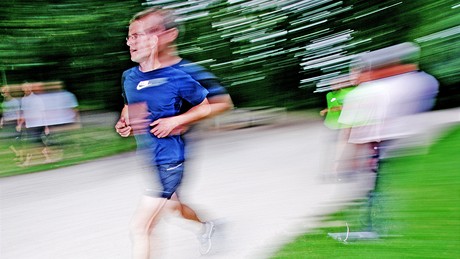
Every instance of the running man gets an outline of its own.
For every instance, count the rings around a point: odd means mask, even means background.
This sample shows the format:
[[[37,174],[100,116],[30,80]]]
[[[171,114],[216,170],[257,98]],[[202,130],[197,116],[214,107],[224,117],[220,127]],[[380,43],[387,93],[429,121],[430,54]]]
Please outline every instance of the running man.
[[[127,137],[134,132],[139,149],[143,150],[148,156],[148,161],[155,170],[154,174],[160,179],[162,190],[155,192],[147,188],[134,215],[131,225],[131,234],[133,249],[133,258],[150,258],[150,234],[155,224],[161,217],[161,213],[169,209],[178,210],[185,219],[195,221],[202,229],[198,236],[201,242],[201,251],[204,255],[209,252],[211,247],[211,236],[214,230],[213,222],[202,222],[191,208],[181,203],[177,195],[177,190],[181,182],[184,169],[185,158],[184,154],[185,146],[184,141],[179,133],[185,126],[204,118],[212,112],[206,96],[210,93],[186,73],[174,68],[169,63],[163,63],[159,57],[161,51],[177,37],[177,30],[166,27],[160,16],[153,12],[143,12],[135,15],[130,22],[127,43],[130,49],[131,60],[140,65],[123,72],[122,83],[126,103],[119,120],[115,126],[117,132],[123,137]],[[179,113],[184,100],[194,106],[184,113]]]
[[[159,40],[157,52],[158,59],[163,67],[171,66],[188,74],[195,80],[199,82],[202,86],[208,90],[207,98],[211,109],[211,113],[208,117],[216,116],[233,108],[233,103],[230,96],[225,88],[221,84],[218,78],[212,73],[208,71],[203,67],[190,61],[184,59],[178,55],[178,50],[175,43],[180,33],[178,24],[172,10],[157,9],[153,7],[145,10],[135,15],[135,17],[150,17],[151,28],[157,36]],[[183,113],[193,107],[186,101],[181,106],[180,113]],[[125,106],[122,112],[122,117],[126,117],[124,115],[128,108]],[[124,92],[122,88],[125,105],[127,102]],[[187,126],[181,130],[186,131]]]

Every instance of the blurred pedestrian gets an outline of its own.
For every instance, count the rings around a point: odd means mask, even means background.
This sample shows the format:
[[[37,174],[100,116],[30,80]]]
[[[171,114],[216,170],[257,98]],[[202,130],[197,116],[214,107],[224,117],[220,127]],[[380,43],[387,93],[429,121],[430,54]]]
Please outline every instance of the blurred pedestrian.
[[[16,156],[15,160],[21,162],[23,159],[22,155],[22,151],[19,147],[21,134],[19,125],[20,121],[20,100],[11,94],[11,87],[7,86],[4,86],[0,88],[3,101],[1,106],[2,110],[2,116],[0,119],[0,125],[2,138],[6,139],[8,143],[8,147]]]
[[[208,253],[211,247],[211,236],[214,231],[214,223],[201,221],[193,210],[180,201],[177,192],[183,177],[185,157],[185,143],[180,133],[188,125],[206,117],[212,112],[206,96],[209,92],[190,76],[181,70],[173,68],[173,64],[163,63],[160,55],[174,40],[177,36],[177,29],[168,27],[159,14],[161,10],[155,11],[149,10],[136,14],[130,22],[127,44],[130,48],[131,60],[140,65],[123,72],[122,81],[126,104],[115,127],[120,136],[126,137],[134,133],[139,149],[148,154],[148,160],[155,169],[154,175],[159,178],[162,187],[158,193],[153,190],[151,181],[146,183],[146,190],[132,220],[131,229],[131,234],[133,246],[133,258],[150,258],[150,235],[153,228],[164,212],[171,210],[179,211],[183,218],[196,222],[200,230],[198,235],[201,242],[201,253]],[[184,100],[190,103],[193,107],[184,113],[180,114],[180,108]]]
[[[41,96],[35,92],[41,91],[42,83],[23,83],[22,88],[24,95],[21,99],[21,117],[19,125],[19,129],[21,129],[25,126],[26,132],[27,154],[23,166],[27,166],[31,164],[32,158],[38,154],[44,156],[44,162],[48,163],[52,161],[45,140],[49,133],[49,129],[47,125],[45,103]]]
[[[359,86],[346,97],[343,110],[338,122],[350,126],[348,141],[354,144],[367,153],[375,157],[374,162],[363,164],[371,167],[370,169],[375,171],[379,147],[381,142],[407,137],[414,130],[414,125],[409,125],[406,117],[417,113],[429,110],[433,107],[439,84],[434,77],[420,70],[413,56],[417,56],[419,49],[414,43],[404,43],[363,54],[359,58],[362,68],[359,78]]]
[[[226,89],[220,82],[217,76],[212,73],[202,66],[183,58],[179,56],[178,50],[176,42],[180,34],[180,25],[178,22],[173,10],[164,9],[160,9],[153,7],[140,12],[139,15],[150,15],[155,16],[151,24],[159,39],[158,48],[158,59],[162,66],[170,66],[186,73],[208,90],[207,98],[211,109],[211,113],[207,118],[213,117],[223,113],[233,108],[233,103]],[[182,138],[186,143],[186,150],[187,164],[191,165],[191,159],[195,153],[196,149],[196,144],[202,136],[201,132],[194,130],[196,123],[192,125],[182,125],[176,128],[176,133],[182,134]],[[189,110],[193,106],[184,99],[180,109],[181,114]],[[128,110],[126,105],[122,112],[122,116]],[[127,103],[123,89],[122,89],[125,105]]]
[[[368,230],[373,230],[371,214],[372,205],[379,180],[379,168],[382,152],[387,147],[388,142],[409,136],[418,125],[409,124],[409,117],[417,113],[427,111],[433,107],[438,90],[438,81],[432,76],[420,70],[413,57],[418,55],[419,47],[411,43],[405,43],[363,54],[358,58],[362,68],[359,78],[358,87],[346,96],[339,122],[350,126],[345,131],[349,141],[355,148],[353,155],[354,159],[353,170],[363,172],[375,172],[374,186],[369,195]]]
[[[218,115],[234,107],[230,96],[224,86],[222,86],[219,80],[215,75],[199,65],[183,58],[179,56],[176,41],[179,36],[179,25],[176,21],[177,19],[172,10],[153,8],[149,8],[139,13],[139,16],[152,16],[151,26],[150,30],[157,35],[159,40],[158,45],[158,61],[165,67],[169,66],[182,71],[190,75],[195,80],[199,82],[202,86],[208,90],[207,98],[211,109],[211,114],[207,118]],[[179,113],[183,113],[193,107],[184,99]],[[183,132],[187,131],[190,125],[184,125],[179,129]],[[127,102],[124,92],[122,88],[125,105]],[[122,115],[126,112],[126,107],[123,108]]]
[[[332,171],[331,177],[339,182],[346,181],[352,174],[349,169],[349,165],[351,157],[349,155],[349,146],[347,136],[344,136],[343,129],[347,127],[347,125],[343,124],[338,121],[342,110],[345,97],[356,87],[356,80],[352,79],[354,74],[350,74],[336,79],[330,83],[331,91],[326,94],[327,108],[320,111],[320,115],[325,117],[324,122],[325,126],[333,131],[334,139],[334,149],[328,152],[327,156],[327,161],[331,167],[327,169]]]
[[[72,130],[80,128],[79,120],[80,120],[78,108],[78,101],[74,94],[65,89],[63,81],[52,81],[43,83],[43,91],[40,95],[45,104],[46,124],[49,129],[49,133],[46,138],[46,143],[49,149],[53,151],[55,161],[61,159],[64,154],[65,144],[73,143],[66,140],[68,133]]]
[[[64,85],[62,81],[55,81],[53,82],[48,82],[44,84],[44,92],[40,95],[44,101],[45,105],[47,125],[50,127],[58,127],[72,126],[79,121],[78,101],[74,94],[65,89]]]

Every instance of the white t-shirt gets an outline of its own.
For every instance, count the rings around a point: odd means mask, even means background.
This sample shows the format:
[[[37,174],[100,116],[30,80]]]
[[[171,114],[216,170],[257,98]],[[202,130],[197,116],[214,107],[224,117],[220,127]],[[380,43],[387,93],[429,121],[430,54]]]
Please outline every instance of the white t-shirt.
[[[3,118],[4,121],[17,121],[18,117],[19,119],[20,107],[20,102],[18,99],[14,98],[13,98],[9,100],[4,100],[2,104]]]
[[[413,133],[414,125],[408,124],[407,116],[430,109],[438,90],[438,81],[433,77],[423,72],[416,72],[416,71],[367,82],[361,84],[346,96],[339,122],[351,126],[351,131],[349,141],[351,143],[365,143],[403,137]]]
[[[42,98],[38,95],[31,93],[30,95],[22,97],[21,102],[21,108],[22,114],[24,118],[26,128],[46,126],[46,121],[45,106]]]
[[[61,91],[52,92],[41,95],[44,101],[45,105],[46,115],[46,119],[47,125],[59,125],[73,123],[76,121],[76,113],[74,109],[79,105],[76,98],[72,93],[63,90]]]

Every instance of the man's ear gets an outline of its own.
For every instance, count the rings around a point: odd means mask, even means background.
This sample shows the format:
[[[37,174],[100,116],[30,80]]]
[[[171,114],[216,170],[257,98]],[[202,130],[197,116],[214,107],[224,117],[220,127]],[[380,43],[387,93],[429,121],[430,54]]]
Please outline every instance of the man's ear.
[[[158,44],[158,37],[156,35],[152,35],[150,40],[152,44],[156,47]]]
[[[179,32],[177,28],[172,28],[166,31],[164,36],[166,36],[167,43],[168,42],[173,42],[178,38]]]

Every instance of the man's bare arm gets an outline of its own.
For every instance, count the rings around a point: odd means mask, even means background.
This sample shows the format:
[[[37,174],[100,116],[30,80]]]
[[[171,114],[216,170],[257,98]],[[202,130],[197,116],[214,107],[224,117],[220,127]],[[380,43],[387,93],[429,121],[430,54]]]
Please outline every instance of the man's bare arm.
[[[168,136],[176,128],[183,125],[187,125],[193,123],[202,119],[210,115],[211,113],[211,107],[207,99],[204,99],[203,102],[193,107],[189,110],[183,114],[171,117],[158,119],[149,125],[153,127],[151,131],[156,137],[162,138]]]
[[[209,117],[213,117],[233,108],[233,103],[229,94],[220,94],[222,95],[217,95],[212,97],[208,99],[211,109],[211,113],[207,116]]]

